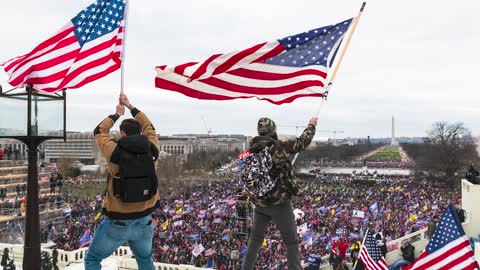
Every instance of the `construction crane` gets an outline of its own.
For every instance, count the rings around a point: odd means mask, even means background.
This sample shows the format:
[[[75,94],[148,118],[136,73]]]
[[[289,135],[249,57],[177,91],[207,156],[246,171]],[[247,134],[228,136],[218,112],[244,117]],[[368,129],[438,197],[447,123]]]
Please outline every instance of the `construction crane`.
[[[332,136],[334,136],[333,141],[333,145],[336,146],[337,144],[337,137],[336,139],[337,133],[344,133],[344,131],[330,130],[318,130],[315,132],[331,133],[335,134]]]
[[[344,131],[332,130],[318,130],[315,132],[329,133],[333,133],[333,145],[337,146],[337,142],[336,139],[337,133],[344,133]],[[305,128],[308,126],[292,125],[282,125],[278,127],[292,127],[296,128],[296,134],[298,134],[298,129],[301,128]]]
[[[207,132],[208,136],[212,136],[212,132],[211,128],[209,129],[207,125],[207,123],[204,116],[201,116],[204,126]]]

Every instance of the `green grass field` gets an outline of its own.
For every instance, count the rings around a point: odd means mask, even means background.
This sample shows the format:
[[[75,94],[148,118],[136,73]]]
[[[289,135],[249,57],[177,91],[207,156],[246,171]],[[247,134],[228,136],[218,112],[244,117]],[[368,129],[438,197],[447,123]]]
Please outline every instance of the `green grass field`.
[[[369,161],[401,161],[401,159],[400,152],[398,147],[384,147],[384,148],[377,152],[373,155],[368,158]]]

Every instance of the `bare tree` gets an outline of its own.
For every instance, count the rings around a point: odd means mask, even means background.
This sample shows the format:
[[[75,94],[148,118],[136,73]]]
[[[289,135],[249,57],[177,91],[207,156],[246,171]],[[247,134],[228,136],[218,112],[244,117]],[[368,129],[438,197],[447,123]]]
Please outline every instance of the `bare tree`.
[[[420,166],[432,172],[441,172],[446,179],[451,181],[455,181],[457,173],[478,159],[478,155],[475,143],[470,130],[464,126],[462,122],[451,123],[445,122],[436,122],[427,133],[429,140],[429,145],[425,152],[423,157],[420,161]]]

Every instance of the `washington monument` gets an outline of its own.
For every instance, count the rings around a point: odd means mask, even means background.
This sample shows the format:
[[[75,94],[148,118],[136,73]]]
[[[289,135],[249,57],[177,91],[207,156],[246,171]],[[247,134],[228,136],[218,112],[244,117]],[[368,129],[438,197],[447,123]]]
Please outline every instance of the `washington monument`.
[[[392,116],[392,120],[391,137],[391,146],[398,146],[398,143],[395,136],[395,121],[394,116]]]

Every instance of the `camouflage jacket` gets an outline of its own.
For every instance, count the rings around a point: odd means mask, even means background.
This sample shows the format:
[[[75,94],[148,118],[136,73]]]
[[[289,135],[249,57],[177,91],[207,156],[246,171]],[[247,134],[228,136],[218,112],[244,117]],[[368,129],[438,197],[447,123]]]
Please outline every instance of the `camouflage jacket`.
[[[252,198],[252,202],[257,206],[263,207],[280,204],[290,200],[292,196],[301,194],[301,187],[297,182],[293,174],[293,168],[291,160],[295,154],[304,150],[309,146],[315,134],[315,128],[313,125],[309,125],[304,131],[302,135],[297,138],[283,142],[284,141],[277,140],[269,136],[257,136],[252,139],[250,146],[250,152],[258,152],[262,150],[266,147],[271,147],[271,153],[273,165],[270,174],[273,177],[278,179],[277,187],[263,197],[259,198]]]

